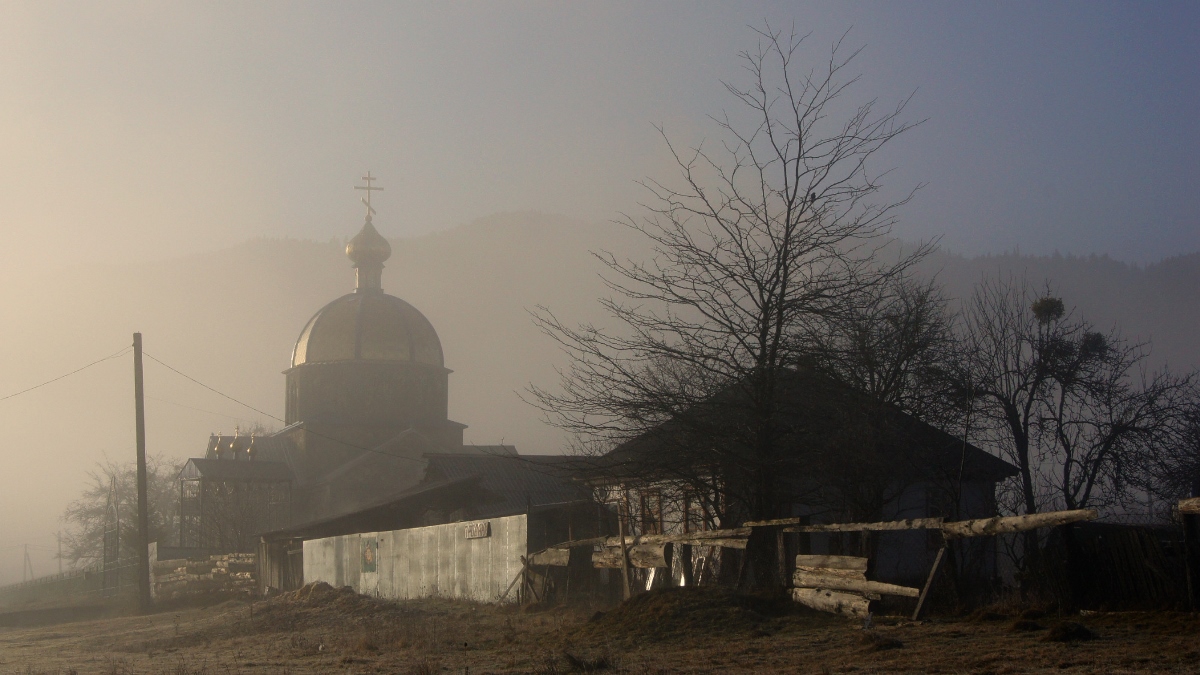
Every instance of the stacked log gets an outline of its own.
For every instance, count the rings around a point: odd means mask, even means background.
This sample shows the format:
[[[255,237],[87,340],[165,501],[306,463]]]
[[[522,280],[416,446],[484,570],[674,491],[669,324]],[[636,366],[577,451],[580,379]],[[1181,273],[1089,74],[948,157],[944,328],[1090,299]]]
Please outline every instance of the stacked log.
[[[667,559],[666,544],[641,544],[627,547],[629,566],[636,568],[648,569],[669,567],[669,563]],[[592,565],[597,568],[609,568],[618,569],[622,568],[624,553],[621,547],[604,547],[599,551],[594,551],[592,555]]]
[[[918,589],[867,580],[866,575],[868,559],[863,557],[824,555],[798,555],[796,559],[796,569],[793,579],[792,599],[811,608],[849,617],[864,618],[870,613],[870,601],[880,599],[882,595],[897,595],[916,598],[919,594]]]
[[[253,595],[256,585],[256,553],[233,553],[212,556],[197,560],[161,560],[154,563],[152,576],[156,598],[161,601],[209,595],[218,595],[225,597],[232,595]]]

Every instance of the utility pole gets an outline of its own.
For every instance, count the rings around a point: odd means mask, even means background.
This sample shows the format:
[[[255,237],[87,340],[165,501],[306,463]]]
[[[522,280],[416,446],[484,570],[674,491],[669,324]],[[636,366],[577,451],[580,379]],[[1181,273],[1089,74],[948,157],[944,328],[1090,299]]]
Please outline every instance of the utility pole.
[[[142,333],[133,333],[136,444],[138,509],[138,545],[136,553],[137,557],[137,583],[139,606],[143,612],[149,611],[151,602],[149,579],[147,477],[145,438],[144,400],[142,350]]]
[[[58,569],[60,576],[63,572],[62,553],[62,534],[60,530],[56,535],[56,538],[58,550],[57,559],[58,557]]]
[[[24,546],[23,577],[23,581],[32,580],[34,576],[33,570],[28,550],[28,545],[27,542]]]

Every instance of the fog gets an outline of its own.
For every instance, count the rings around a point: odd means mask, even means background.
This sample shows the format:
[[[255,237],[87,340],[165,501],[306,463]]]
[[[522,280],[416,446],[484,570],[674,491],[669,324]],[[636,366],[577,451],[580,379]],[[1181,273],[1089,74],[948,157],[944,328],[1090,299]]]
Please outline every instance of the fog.
[[[283,417],[283,371],[300,328],[318,308],[354,287],[342,245],[363,223],[353,186],[368,168],[380,177],[376,223],[396,250],[384,273],[384,290],[414,303],[439,331],[451,374],[450,417],[469,425],[467,442],[515,444],[523,453],[559,453],[566,441],[515,394],[530,382],[551,383],[562,358],[531,324],[526,310],[543,303],[567,318],[601,319],[593,299],[604,292],[590,248],[645,256],[643,245],[608,220],[637,209],[638,179],[671,171],[653,124],[690,143],[714,131],[706,116],[731,106],[720,80],[739,76],[736,53],[755,44],[749,24],[791,25],[812,34],[806,58],[816,58],[851,25],[849,43],[862,44],[860,94],[889,104],[915,91],[910,117],[928,120],[889,152],[889,186],[927,185],[902,213],[897,235],[909,240],[940,237],[945,251],[930,263],[959,293],[984,270],[1017,269],[1054,277],[1089,317],[1156,340],[1159,356],[1182,368],[1200,364],[1193,339],[1200,323],[1191,295],[1200,282],[1196,255],[1156,265],[1161,258],[1200,251],[1200,128],[1200,48],[1193,38],[1200,14],[1192,5],[1159,5],[1154,13],[1118,6],[1008,4],[994,9],[935,3],[888,5],[764,3],[561,6],[550,4],[423,6],[379,3],[200,5],[30,3],[0,7],[0,283],[0,396],[7,396],[119,351],[141,330],[147,353],[261,410]],[[6,448],[0,455],[0,584],[19,578],[25,542],[38,575],[58,569],[52,557],[59,516],[97,460],[133,457],[132,366],[127,355],[0,403]],[[202,453],[209,432],[274,421],[146,363],[148,451],[177,459]],[[1053,253],[1109,254],[1114,260],[1054,258]],[[1042,257],[973,258],[1011,250]]]

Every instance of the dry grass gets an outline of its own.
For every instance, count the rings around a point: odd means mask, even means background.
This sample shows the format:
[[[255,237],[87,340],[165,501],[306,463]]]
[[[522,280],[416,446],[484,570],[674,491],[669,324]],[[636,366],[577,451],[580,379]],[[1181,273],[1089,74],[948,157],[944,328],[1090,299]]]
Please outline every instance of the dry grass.
[[[786,672],[837,673],[868,672],[1016,673],[1031,672],[1197,672],[1200,661],[1200,616],[1182,613],[1118,613],[1066,618],[1015,606],[991,609],[972,618],[911,622],[899,617],[876,617],[872,630],[863,630],[862,623],[809,612],[775,598],[693,589],[649,593],[597,616],[595,608],[553,608],[535,611],[440,600],[399,603],[382,602],[325,587],[254,604],[231,602],[216,606],[27,629],[0,629],[0,673],[84,673],[202,675],[249,673],[387,672],[426,675],[437,673],[648,673]]]

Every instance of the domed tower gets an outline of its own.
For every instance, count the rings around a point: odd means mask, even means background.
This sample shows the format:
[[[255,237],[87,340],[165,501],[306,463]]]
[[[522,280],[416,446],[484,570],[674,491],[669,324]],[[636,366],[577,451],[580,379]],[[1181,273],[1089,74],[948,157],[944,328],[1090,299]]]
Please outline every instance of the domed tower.
[[[286,423],[304,422],[307,428],[355,430],[351,435],[361,442],[380,443],[409,428],[442,446],[461,447],[463,425],[448,420],[448,369],[444,368],[442,347],[435,329],[422,313],[402,299],[384,293],[380,282],[385,261],[391,256],[391,247],[373,225],[369,203],[365,224],[345,249],[358,274],[356,291],[332,301],[316,313],[303,328],[293,350],[291,366],[286,372]]]

